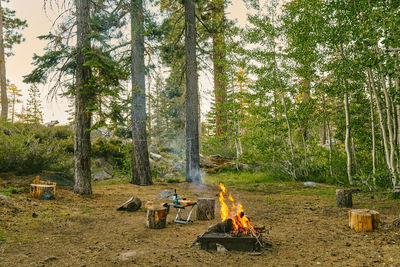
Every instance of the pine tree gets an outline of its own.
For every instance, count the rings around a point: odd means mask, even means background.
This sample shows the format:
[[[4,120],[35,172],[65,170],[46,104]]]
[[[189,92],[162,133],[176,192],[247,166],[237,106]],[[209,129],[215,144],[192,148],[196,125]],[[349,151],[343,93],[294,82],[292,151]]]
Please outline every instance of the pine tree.
[[[20,20],[19,18],[15,18],[15,11],[2,7],[2,2],[9,2],[9,0],[0,0],[0,77],[1,109],[0,118],[4,118],[7,119],[8,115],[8,103],[6,81],[6,69],[5,62],[6,56],[12,56],[12,45],[21,43],[24,40],[22,36],[18,31],[25,28],[27,24],[25,20]]]
[[[22,101],[20,98],[22,95],[20,90],[13,84],[12,84],[8,86],[10,93],[9,103],[11,103],[11,108],[10,106],[11,112],[11,122],[14,122],[14,118],[16,114],[17,115],[15,112],[15,105],[18,103],[22,103]]]
[[[38,88],[35,84],[32,84],[28,90],[29,94],[29,98],[27,102],[26,112],[26,116],[25,121],[32,124],[39,124],[43,122],[43,115],[41,101],[40,92]]]

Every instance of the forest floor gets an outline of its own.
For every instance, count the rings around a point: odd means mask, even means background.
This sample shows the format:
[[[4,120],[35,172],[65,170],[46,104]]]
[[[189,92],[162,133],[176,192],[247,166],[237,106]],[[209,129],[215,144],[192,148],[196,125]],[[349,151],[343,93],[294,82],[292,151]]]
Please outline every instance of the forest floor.
[[[172,222],[176,214],[174,210],[170,211],[166,228],[157,230],[145,228],[146,212],[144,207],[135,212],[116,211],[117,207],[132,196],[137,196],[144,202],[152,200],[164,189],[176,189],[179,194],[189,199],[196,199],[200,197],[211,197],[216,198],[219,191],[216,185],[197,186],[185,183],[169,184],[158,184],[151,186],[136,186],[128,183],[110,184],[94,184],[92,196],[80,196],[73,193],[69,187],[57,188],[57,200],[35,200],[30,197],[27,191],[9,196],[12,203],[0,202],[0,262],[0,266],[317,266],[400,266],[399,246],[400,242],[400,229],[395,227],[390,223],[400,215],[400,200],[388,200],[385,193],[358,193],[353,195],[354,208],[370,208],[380,212],[383,223],[377,231],[368,233],[356,233],[348,227],[347,209],[335,207],[335,186],[319,185],[315,188],[305,186],[301,183],[290,182],[248,183],[244,189],[228,187],[233,196],[242,203],[247,213],[256,225],[266,225],[267,231],[263,237],[272,244],[271,248],[263,250],[259,254],[233,251],[229,252],[205,251],[198,246],[190,246],[196,237],[206,231],[208,226],[218,222],[218,217],[212,221],[195,221],[188,225],[176,224]],[[0,179],[0,186],[11,183]],[[215,183],[219,176],[210,180]]]

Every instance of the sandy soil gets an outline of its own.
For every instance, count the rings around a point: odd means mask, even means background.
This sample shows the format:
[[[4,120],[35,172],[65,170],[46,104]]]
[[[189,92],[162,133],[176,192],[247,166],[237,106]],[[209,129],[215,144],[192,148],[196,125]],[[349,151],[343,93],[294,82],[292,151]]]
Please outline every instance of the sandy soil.
[[[219,221],[195,221],[187,226],[173,223],[175,211],[169,212],[167,228],[157,230],[145,228],[145,208],[135,212],[126,212],[116,211],[117,207],[132,195],[138,196],[144,202],[151,200],[164,189],[177,189],[178,193],[190,199],[202,197],[216,197],[218,190],[216,186],[198,186],[183,183],[179,184],[160,184],[152,186],[142,187],[126,184],[94,186],[94,196],[84,197],[73,194],[69,188],[59,188],[57,192],[58,199],[47,201],[32,200],[27,193],[12,195],[12,207],[0,209],[0,228],[3,232],[3,239],[0,243],[0,266],[318,266],[400,266],[399,246],[400,242],[400,229],[394,227],[390,224],[400,213],[400,202],[390,201],[381,196],[362,193],[353,196],[354,208],[366,207],[378,210],[382,215],[383,224],[377,231],[370,233],[356,233],[347,226],[347,209],[335,207],[335,197],[299,191],[278,190],[273,186],[264,185],[262,191],[231,190],[232,194],[241,201],[247,213],[257,225],[265,225],[269,233],[264,234],[266,240],[272,243],[272,247],[259,253],[203,251],[199,246],[190,246],[196,237],[206,231],[208,226]],[[33,218],[33,213],[39,216]]]

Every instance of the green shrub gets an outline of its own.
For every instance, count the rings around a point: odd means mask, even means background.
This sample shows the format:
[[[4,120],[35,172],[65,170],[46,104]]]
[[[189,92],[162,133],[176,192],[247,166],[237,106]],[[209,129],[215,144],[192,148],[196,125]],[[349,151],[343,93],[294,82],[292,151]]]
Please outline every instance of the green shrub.
[[[36,125],[20,123],[11,123],[2,121],[0,124],[0,172],[9,172],[14,171],[20,173],[31,173],[38,172],[42,170],[67,170],[72,167],[70,158],[72,158],[71,147],[73,148],[73,136],[71,131],[65,126],[46,127],[41,125]]]

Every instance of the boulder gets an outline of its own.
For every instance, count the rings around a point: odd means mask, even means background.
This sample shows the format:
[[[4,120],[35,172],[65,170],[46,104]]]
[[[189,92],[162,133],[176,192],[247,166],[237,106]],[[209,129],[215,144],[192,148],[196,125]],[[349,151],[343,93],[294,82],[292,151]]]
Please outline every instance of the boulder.
[[[174,194],[175,194],[174,191],[170,190],[164,190],[158,194],[156,198],[160,199],[164,199],[173,200]],[[178,195],[178,198],[182,197]]]
[[[94,181],[98,181],[102,180],[111,179],[113,176],[105,171],[106,170],[100,170],[98,171],[94,173],[93,172],[92,178]]]
[[[151,158],[158,161],[160,160],[164,160],[164,157],[161,155],[151,152],[149,153],[151,157]]]
[[[185,170],[185,165],[183,163],[179,162],[174,162],[176,163],[173,163],[171,170],[171,171],[176,172],[184,172]]]
[[[57,185],[58,186],[72,186],[74,185],[74,181],[70,177],[68,174],[61,172],[46,172],[42,173],[33,175],[30,175],[28,176],[33,178],[39,175],[41,180],[46,180],[51,182],[55,182]]]

